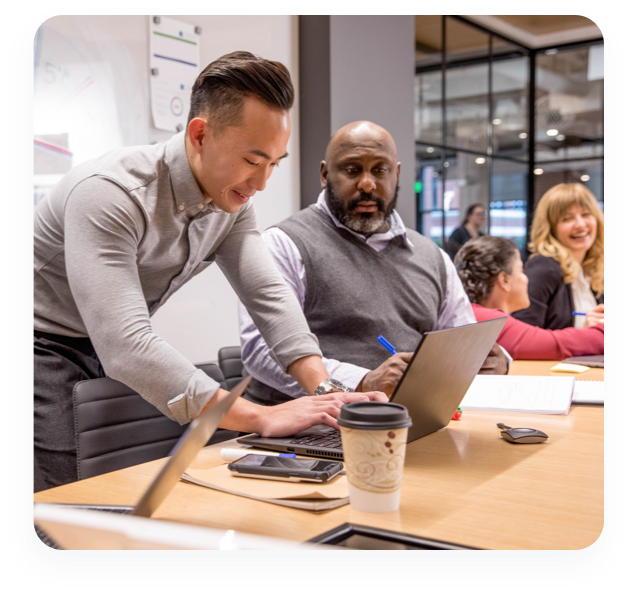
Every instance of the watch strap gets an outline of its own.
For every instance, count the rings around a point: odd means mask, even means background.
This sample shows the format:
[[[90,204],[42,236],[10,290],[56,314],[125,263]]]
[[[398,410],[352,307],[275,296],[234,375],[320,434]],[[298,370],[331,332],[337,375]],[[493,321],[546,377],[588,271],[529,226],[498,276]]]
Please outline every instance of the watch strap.
[[[320,395],[327,394],[331,392],[341,391],[342,392],[350,392],[350,389],[341,382],[333,378],[327,378],[321,382],[315,390],[313,395]]]

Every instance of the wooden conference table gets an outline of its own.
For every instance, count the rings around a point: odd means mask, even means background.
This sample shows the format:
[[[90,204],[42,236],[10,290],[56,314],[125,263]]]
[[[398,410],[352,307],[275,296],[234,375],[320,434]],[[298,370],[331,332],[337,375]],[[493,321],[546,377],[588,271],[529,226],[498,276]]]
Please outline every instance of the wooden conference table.
[[[264,503],[180,482],[153,516],[160,519],[277,537],[302,542],[345,523],[364,525],[486,549],[582,549],[596,542],[603,528],[604,481],[603,434],[604,407],[573,406],[568,416],[465,411],[461,420],[451,421],[446,428],[408,444],[400,509],[392,513],[372,514],[357,512],[346,506],[319,514]],[[162,461],[158,460],[36,493],[34,501],[116,504],[134,504],[161,468]],[[515,427],[535,427],[550,435],[546,443],[527,445],[510,444],[500,438],[497,421]],[[205,447],[188,470],[194,477],[196,469],[207,469],[224,463],[219,456],[220,448],[239,448],[235,440]],[[511,367],[511,375],[556,375],[548,371],[555,362],[515,361]],[[576,378],[580,380],[604,380],[604,369],[592,369]]]

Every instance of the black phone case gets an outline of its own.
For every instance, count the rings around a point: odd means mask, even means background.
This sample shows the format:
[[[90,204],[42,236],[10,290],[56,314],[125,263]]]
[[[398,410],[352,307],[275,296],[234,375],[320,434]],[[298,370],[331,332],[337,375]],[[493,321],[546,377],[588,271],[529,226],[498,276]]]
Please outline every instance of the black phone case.
[[[256,475],[268,477],[291,478],[303,478],[308,480],[324,482],[335,476],[342,470],[343,466],[341,462],[331,461],[330,466],[326,471],[298,470],[284,470],[277,468],[266,468],[259,465],[251,465],[246,462],[240,464],[241,459],[229,463],[228,468],[231,471],[235,471],[243,474]]]

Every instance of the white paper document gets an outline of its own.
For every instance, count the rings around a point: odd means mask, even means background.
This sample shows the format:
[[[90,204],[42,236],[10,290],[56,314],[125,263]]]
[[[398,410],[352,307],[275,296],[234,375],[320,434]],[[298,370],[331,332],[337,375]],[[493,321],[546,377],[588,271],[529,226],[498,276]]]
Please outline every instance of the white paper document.
[[[573,403],[592,404],[604,404],[604,381],[576,381],[572,401]]]
[[[574,377],[561,378],[545,376],[511,376],[477,375],[466,394],[460,406],[464,410],[501,411],[522,412],[540,414],[568,414],[572,400],[575,383]]]
[[[154,22],[154,18],[150,17],[150,35],[151,107],[154,126],[159,129],[176,132],[186,126],[190,103],[190,96],[193,85],[201,69],[200,62],[200,36],[195,31],[194,25],[161,16],[159,24]]]

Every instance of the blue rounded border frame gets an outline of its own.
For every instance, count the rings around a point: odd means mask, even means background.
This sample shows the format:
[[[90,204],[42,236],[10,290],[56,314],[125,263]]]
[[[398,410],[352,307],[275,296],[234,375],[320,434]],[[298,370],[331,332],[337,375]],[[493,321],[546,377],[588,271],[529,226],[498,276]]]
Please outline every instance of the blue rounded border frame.
[[[93,10],[53,10],[33,19],[23,27],[14,44],[10,61],[9,86],[9,262],[9,470],[9,517],[12,546],[17,559],[29,574],[50,585],[94,586],[115,585],[247,585],[258,586],[377,585],[408,586],[505,585],[568,586],[587,582],[605,573],[617,555],[622,535],[622,360],[623,350],[622,311],[623,286],[622,121],[623,92],[621,48],[607,23],[584,11],[554,9],[512,10],[319,10]],[[43,545],[33,532],[32,509],[32,245],[33,198],[32,169],[33,35],[43,20],[57,14],[83,13],[168,14],[196,13],[211,14],[275,13],[292,14],[465,14],[469,12],[579,14],[592,19],[602,29],[605,45],[605,74],[604,83],[605,129],[604,189],[606,238],[605,293],[607,301],[605,391],[605,508],[603,533],[591,547],[576,551],[522,551],[424,552],[411,551],[283,552],[281,565],[277,552],[260,551],[122,552],[54,551]]]

